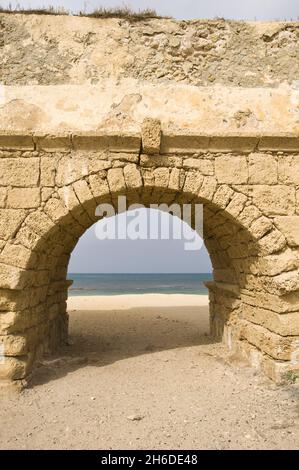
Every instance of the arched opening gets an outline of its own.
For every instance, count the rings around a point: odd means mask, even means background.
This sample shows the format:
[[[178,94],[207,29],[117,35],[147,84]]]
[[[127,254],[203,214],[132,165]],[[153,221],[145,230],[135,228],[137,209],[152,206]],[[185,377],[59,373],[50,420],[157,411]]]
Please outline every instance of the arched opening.
[[[72,253],[68,270],[68,276],[73,282],[69,289],[68,305],[69,325],[69,346],[62,350],[67,365],[68,357],[72,361],[81,357],[87,358],[87,362],[97,366],[110,364],[117,361],[150,353],[154,360],[154,353],[171,350],[174,356],[177,348],[189,348],[212,342],[208,337],[209,327],[207,289],[203,283],[211,279],[211,268],[209,256],[198,235],[189,226],[176,216],[154,209],[141,208],[102,219],[84,233]]]
[[[292,338],[286,336],[288,329],[281,321],[278,312],[267,308],[269,300],[273,303],[277,298],[275,280],[268,276],[263,276],[277,251],[287,250],[284,239],[271,221],[260,212],[246,192],[226,184],[219,184],[213,176],[203,176],[197,169],[187,170],[169,166],[172,157],[165,157],[164,167],[157,161],[154,167],[128,162],[126,153],[123,161],[118,160],[119,167],[111,168],[110,158],[115,162],[114,156],[104,155],[109,163],[108,170],[103,170],[103,161],[92,154],[83,158],[82,167],[74,167],[72,156],[63,156],[60,160],[56,176],[57,185],[50,188],[46,197],[40,208],[29,213],[15,235],[14,241],[6,246],[2,253],[10,257],[11,266],[8,266],[2,292],[2,310],[8,310],[5,342],[7,377],[20,380],[30,373],[35,361],[45,352],[56,351],[67,339],[68,329],[67,300],[69,284],[67,274],[70,256],[82,234],[98,220],[96,210],[99,204],[110,204],[117,213],[118,196],[126,196],[126,205],[141,204],[148,208],[151,204],[176,204],[182,208],[187,204],[203,204],[203,237],[213,266],[213,281],[208,282],[210,311],[210,332],[213,337],[226,343],[231,350],[238,352],[266,370],[269,376],[277,377],[276,364],[287,366],[292,353]],[[288,294],[283,300],[277,299],[279,309],[290,302],[292,294]],[[192,215],[189,226],[195,227],[195,219]]]
[[[116,207],[117,197],[120,193],[116,192],[112,198],[106,194],[98,199],[92,197],[82,205],[77,203],[73,209],[61,212],[62,207],[61,200],[56,197],[52,197],[45,206],[45,212],[39,212],[39,216],[43,219],[42,229],[48,228],[44,236],[39,237],[31,256],[31,266],[39,266],[38,272],[32,271],[24,272],[23,288],[20,292],[22,299],[26,296],[32,311],[38,319],[38,325],[31,330],[33,334],[26,338],[26,350],[30,359],[44,351],[53,351],[67,338],[67,327],[68,321],[66,307],[67,291],[69,284],[66,278],[70,256],[79,238],[96,220],[95,211],[98,204],[110,202]],[[204,237],[212,260],[215,283],[223,281],[234,287],[230,290],[222,290],[217,284],[210,287],[212,292],[211,303],[211,325],[213,333],[220,337],[223,333],[224,324],[233,317],[233,307],[237,293],[241,286],[242,279],[239,264],[230,254],[230,249],[233,252],[247,254],[249,250],[254,250],[254,245],[250,236],[244,228],[240,227],[218,208],[210,204],[205,204],[204,209],[205,230]],[[150,194],[151,202],[163,202],[168,203],[175,199],[177,193],[172,191],[163,192],[163,188],[147,187],[139,197],[135,191],[127,194],[129,203],[146,202]],[[28,236],[26,232],[35,225],[36,231],[37,214],[33,214],[27,218],[28,227],[21,229],[17,237]],[[70,186],[58,191],[58,195],[64,197],[68,204],[71,204],[72,190]],[[180,197],[179,204],[187,204],[195,201],[192,193],[185,193]],[[86,180],[75,183],[75,187],[88,188]],[[33,324],[37,320],[31,316],[28,320],[28,328],[32,318]],[[38,346],[33,352],[30,344]],[[29,287],[35,274],[34,285]],[[233,247],[229,244],[233,239]],[[38,305],[34,308],[35,301]]]

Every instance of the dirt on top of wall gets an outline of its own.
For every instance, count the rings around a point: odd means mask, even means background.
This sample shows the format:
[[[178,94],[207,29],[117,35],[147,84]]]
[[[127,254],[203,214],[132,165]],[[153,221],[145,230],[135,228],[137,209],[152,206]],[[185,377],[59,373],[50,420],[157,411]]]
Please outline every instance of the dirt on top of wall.
[[[230,86],[253,87],[277,86],[283,82],[291,83],[297,80],[299,75],[299,23],[283,23],[239,22],[220,20],[207,20],[179,21],[163,18],[148,18],[135,22],[120,18],[101,19],[88,17],[14,14],[0,13],[0,80],[2,84],[11,85],[99,84],[103,78],[117,78],[130,77],[155,83],[172,81],[199,86],[211,85],[217,83]]]

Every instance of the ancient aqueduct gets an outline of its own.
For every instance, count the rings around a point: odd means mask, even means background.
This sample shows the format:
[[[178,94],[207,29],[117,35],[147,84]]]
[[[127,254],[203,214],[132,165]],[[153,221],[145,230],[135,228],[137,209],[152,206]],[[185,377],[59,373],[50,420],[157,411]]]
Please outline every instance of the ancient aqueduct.
[[[0,376],[3,381],[24,379],[30,373],[37,358],[45,352],[54,350],[66,339],[68,322],[66,303],[68,288],[66,277],[69,258],[80,236],[96,221],[95,206],[102,201],[116,202],[117,195],[126,195],[131,203],[200,202],[204,203],[204,237],[213,265],[214,281],[209,283],[211,332],[274,380],[281,383],[288,374],[298,374],[299,362],[299,23],[245,23],[218,21],[177,22],[165,19],[153,19],[136,22],[118,19],[104,20],[78,17],[0,14],[0,212],[0,332],[4,358],[0,363]]]

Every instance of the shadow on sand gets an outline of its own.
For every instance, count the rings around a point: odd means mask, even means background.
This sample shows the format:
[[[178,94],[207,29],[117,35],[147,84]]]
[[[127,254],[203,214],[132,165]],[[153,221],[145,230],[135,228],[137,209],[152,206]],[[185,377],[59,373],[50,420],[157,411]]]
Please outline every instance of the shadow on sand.
[[[166,307],[133,308],[125,310],[93,311],[70,311],[70,329],[69,344],[63,347],[57,354],[46,357],[38,364],[28,382],[28,387],[44,384],[52,380],[58,379],[80,368],[88,366],[101,367],[129,358],[146,354],[151,354],[165,350],[172,350],[210,344],[216,341],[209,336],[209,328],[208,307]]]

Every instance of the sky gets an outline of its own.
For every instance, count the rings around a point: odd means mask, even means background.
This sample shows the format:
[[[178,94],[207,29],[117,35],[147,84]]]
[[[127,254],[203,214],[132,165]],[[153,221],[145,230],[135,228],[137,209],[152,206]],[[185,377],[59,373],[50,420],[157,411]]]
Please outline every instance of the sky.
[[[184,273],[211,272],[210,258],[204,246],[200,247],[202,240],[187,224],[183,223],[183,233],[181,229],[182,223],[177,217],[159,212],[161,218],[159,223],[149,219],[149,210],[144,208],[138,211],[140,226],[147,220],[147,227],[161,227],[161,221],[167,221],[165,237],[170,233],[169,239],[161,239],[161,229],[158,233],[159,239],[124,239],[99,239],[98,236],[108,232],[113,237],[115,227],[115,216],[102,221],[108,229],[103,230],[102,222],[97,223],[101,230],[96,229],[96,224],[88,230],[80,239],[72,255],[69,265],[69,273],[83,272],[94,273],[100,272],[111,273],[127,272],[132,273],[140,272],[147,273]],[[126,222],[123,214],[116,216],[121,227],[129,227],[134,218],[133,212],[127,212],[127,220]],[[149,230],[141,230],[136,232],[147,235]],[[177,237],[182,234],[185,236],[178,239],[174,239],[174,233]],[[185,248],[195,248],[192,251]]]
[[[69,266],[69,272],[194,272],[211,272],[211,265],[209,256],[204,246],[200,249],[195,251],[186,251],[184,240],[99,240],[96,236],[95,225],[82,236],[73,252]],[[81,11],[89,12],[100,6],[105,7],[117,7],[126,5],[135,10],[150,8],[155,10],[160,15],[171,16],[177,19],[190,19],[223,17],[227,19],[246,20],[295,20],[299,18],[299,0],[174,0],[132,0],[123,2],[118,0],[27,0],[0,0],[0,6],[7,8],[10,4],[14,9],[17,5],[23,8],[36,8],[49,6],[62,7],[74,13]],[[174,225],[174,232],[178,230],[178,226]],[[193,235],[190,228],[189,236]]]

